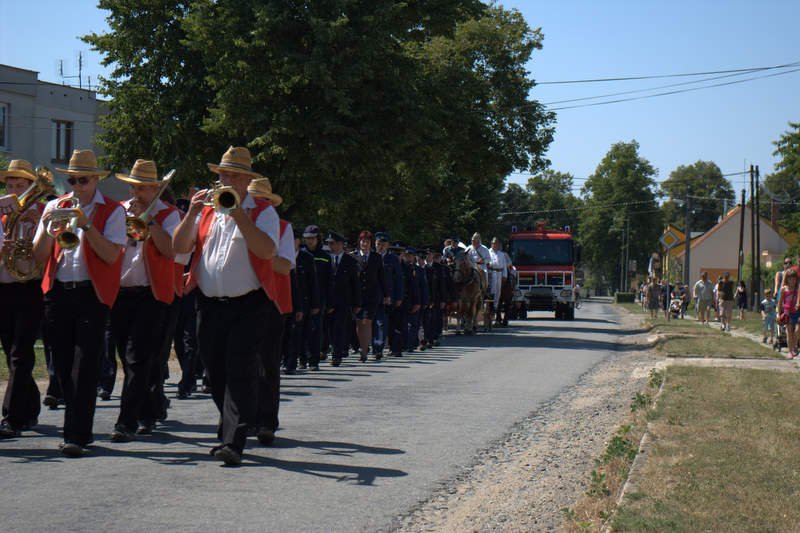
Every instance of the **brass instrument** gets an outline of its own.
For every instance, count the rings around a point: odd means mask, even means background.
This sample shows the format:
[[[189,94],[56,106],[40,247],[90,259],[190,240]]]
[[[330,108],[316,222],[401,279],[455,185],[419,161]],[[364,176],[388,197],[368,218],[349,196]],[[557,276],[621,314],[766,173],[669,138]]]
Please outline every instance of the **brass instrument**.
[[[126,232],[128,237],[136,241],[145,241],[149,236],[148,223],[153,210],[163,192],[169,184],[175,172],[174,168],[163,178],[155,196],[153,200],[144,211],[137,216],[132,213],[131,209],[133,202],[129,206],[126,219]]]
[[[61,200],[57,203],[56,208],[50,212],[50,219],[46,229],[48,234],[55,239],[59,246],[63,249],[75,249],[80,243],[80,239],[77,233],[77,223],[78,217],[81,213],[78,199],[74,197],[69,197]]]
[[[3,262],[10,275],[18,281],[28,281],[40,275],[41,267],[36,264],[33,258],[33,240],[36,224],[20,223],[21,216],[30,209],[36,206],[40,200],[53,193],[53,173],[46,167],[42,166],[35,169],[37,177],[30,186],[17,199],[18,208],[15,213],[9,215],[5,229],[10,241],[13,243],[10,250],[3,254]]]
[[[240,206],[240,196],[233,187],[225,186],[219,181],[216,181],[213,188],[209,189],[203,205],[212,206],[219,214],[231,214],[229,213]]]

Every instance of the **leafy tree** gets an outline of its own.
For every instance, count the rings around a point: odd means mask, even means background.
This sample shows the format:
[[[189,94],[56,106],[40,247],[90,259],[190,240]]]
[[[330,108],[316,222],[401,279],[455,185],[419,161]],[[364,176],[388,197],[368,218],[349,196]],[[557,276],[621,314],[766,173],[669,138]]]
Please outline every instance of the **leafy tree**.
[[[692,212],[690,216],[690,223],[692,231],[705,231],[715,225],[719,216],[723,214],[722,210],[726,199],[729,206],[735,205],[735,194],[731,183],[723,176],[721,171],[715,163],[708,161],[698,161],[690,165],[682,165],[671,172],[669,178],[661,183],[660,194],[669,198],[662,206],[665,223],[673,225],[684,232],[685,228],[685,210],[684,201],[688,192],[694,197],[691,201]]]
[[[531,193],[533,210],[542,212],[536,219],[546,220],[548,227],[561,228],[567,226],[577,230],[579,213],[578,209],[583,202],[572,193],[574,177],[570,174],[547,169],[540,174],[528,179],[527,190]]]
[[[781,158],[775,166],[775,172],[765,177],[761,191],[760,212],[769,217],[769,205],[772,200],[778,203],[780,211],[779,223],[791,231],[797,231],[800,226],[800,208],[798,204],[800,200],[800,122],[796,123],[789,122],[789,129],[774,143],[777,148],[772,154]]]
[[[641,272],[646,267],[648,257],[658,246],[657,240],[662,230],[661,213],[656,201],[655,178],[657,172],[648,161],[638,154],[639,145],[636,141],[615,143],[583,186],[582,192],[586,208],[581,211],[579,240],[583,248],[583,259],[591,273],[590,283],[595,286],[612,284],[615,288],[620,286],[620,264],[624,233],[629,230],[629,259],[636,260]]]

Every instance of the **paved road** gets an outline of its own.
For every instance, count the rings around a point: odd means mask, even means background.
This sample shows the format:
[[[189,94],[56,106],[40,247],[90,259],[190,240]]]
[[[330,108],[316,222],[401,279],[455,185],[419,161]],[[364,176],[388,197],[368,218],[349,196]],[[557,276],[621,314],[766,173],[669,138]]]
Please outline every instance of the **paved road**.
[[[513,424],[570,385],[615,349],[618,325],[616,317],[606,304],[587,303],[573,322],[556,322],[542,314],[535,320],[515,323],[498,333],[468,337],[447,337],[441,347],[412,356],[362,364],[349,358],[338,370],[324,365],[322,372],[285,377],[283,384],[281,430],[273,447],[263,448],[253,440],[241,468],[226,468],[208,455],[217,418],[212,402],[205,396],[173,402],[169,420],[151,437],[127,444],[112,444],[107,438],[118,411],[118,397],[99,403],[95,422],[96,442],[89,457],[66,460],[56,448],[63,411],[43,411],[39,433],[0,443],[0,476],[6,488],[0,500],[2,530],[100,531],[145,530],[369,531],[386,530],[393,520],[426,498],[442,481],[452,478],[479,450],[504,434]]]

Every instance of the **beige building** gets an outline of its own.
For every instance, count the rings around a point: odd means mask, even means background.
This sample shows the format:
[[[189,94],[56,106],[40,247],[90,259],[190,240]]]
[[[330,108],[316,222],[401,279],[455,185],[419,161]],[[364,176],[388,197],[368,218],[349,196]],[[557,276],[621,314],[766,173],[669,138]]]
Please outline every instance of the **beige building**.
[[[690,279],[692,283],[698,279],[702,271],[707,271],[710,279],[714,280],[725,271],[731,272],[732,279],[736,277],[738,258],[738,248],[742,210],[740,206],[736,206],[716,225],[700,236],[691,240],[690,269]],[[760,249],[757,253],[765,265],[782,259],[784,252],[789,248],[789,244],[770,223],[768,219],[759,216],[760,232]],[[745,206],[744,213],[744,225],[743,252],[745,257],[749,257],[751,250],[751,210]],[[682,250],[675,254],[675,260],[682,265],[686,251]]]
[[[0,152],[8,159],[26,159],[36,166],[44,165],[52,170],[67,163],[74,148],[91,148],[99,155],[103,155],[93,141],[98,131],[97,121],[106,111],[103,102],[97,99],[95,92],[39,80],[37,72],[0,64]],[[102,188],[127,189],[119,186],[115,179],[109,179]],[[54,173],[59,187],[65,187],[63,174]]]

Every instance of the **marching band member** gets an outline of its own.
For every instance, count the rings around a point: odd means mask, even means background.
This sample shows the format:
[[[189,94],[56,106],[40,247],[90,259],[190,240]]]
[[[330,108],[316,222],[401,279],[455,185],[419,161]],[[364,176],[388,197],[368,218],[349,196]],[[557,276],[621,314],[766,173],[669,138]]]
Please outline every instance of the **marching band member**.
[[[257,440],[264,445],[269,445],[274,441],[275,433],[279,425],[278,414],[280,402],[280,369],[282,357],[283,335],[289,334],[284,325],[289,322],[293,307],[292,303],[291,272],[295,267],[294,234],[291,224],[280,218],[278,248],[272,262],[274,276],[275,302],[282,320],[266,324],[268,331],[259,350],[261,362],[258,384],[258,401],[255,427]],[[268,200],[274,208],[282,204],[282,197],[273,193],[269,178],[256,178],[251,181],[247,189],[249,196]]]
[[[43,306],[40,276],[20,281],[6,269],[5,262],[13,253],[18,243],[22,245],[18,238],[31,238],[41,215],[42,205],[38,202],[21,213],[3,215],[0,222],[0,303],[0,341],[4,350],[9,373],[2,409],[2,420],[0,424],[0,438],[18,437],[21,431],[36,425],[40,409],[39,400],[40,394],[32,373],[35,362],[34,346],[42,320]],[[0,171],[0,178],[5,184],[7,193],[20,197],[38,177],[29,162],[24,160],[12,160],[7,171]],[[16,219],[14,235],[6,233],[6,229],[14,229],[9,226],[13,215]]]
[[[263,342],[277,342],[278,339],[267,339],[267,332],[279,330],[281,317],[276,305],[272,262],[279,240],[279,219],[277,213],[267,200],[250,196],[246,190],[251,180],[262,176],[252,170],[250,153],[246,148],[230,146],[218,165],[209,163],[208,168],[218,175],[223,186],[232,188],[240,200],[231,208],[225,208],[220,201],[217,209],[205,204],[209,191],[203,190],[193,195],[189,210],[173,235],[173,247],[176,253],[194,252],[187,290],[198,287],[197,339],[199,350],[207,371],[214,401],[221,415],[218,436],[222,444],[212,449],[210,453],[230,466],[239,465],[246,440],[248,422],[254,420],[256,411],[256,378],[259,366],[258,350]],[[218,199],[231,195],[231,189],[218,190]]]
[[[119,295],[111,311],[111,329],[114,345],[121,358],[125,378],[121,397],[120,412],[111,437],[113,442],[127,442],[134,439],[134,433],[149,434],[160,411],[160,394],[152,394],[150,388],[158,390],[157,383],[152,383],[153,366],[157,366],[155,375],[161,376],[159,355],[162,338],[166,335],[165,326],[167,307],[176,297],[176,277],[175,256],[172,246],[172,235],[181,220],[177,209],[164,203],[158,198],[166,182],[159,180],[155,162],[138,159],[129,174],[117,174],[117,178],[130,184],[132,198],[123,203],[128,215],[128,242],[124,254]],[[189,254],[184,254],[181,259],[185,264]]]
[[[42,288],[44,295],[45,326],[52,345],[54,362],[65,400],[64,441],[60,447],[63,454],[70,457],[81,457],[86,451],[84,447],[93,441],[92,427],[96,402],[96,392],[106,317],[118,294],[125,236],[125,213],[120,204],[103,195],[97,188],[98,180],[108,175],[108,171],[97,168],[95,154],[90,150],[74,150],[67,169],[55,168],[67,176],[72,192],[48,203],[38,226],[34,242],[34,253],[37,263],[44,265]],[[49,230],[59,232],[58,240],[54,239]],[[74,209],[70,215],[63,215],[64,209]]]

